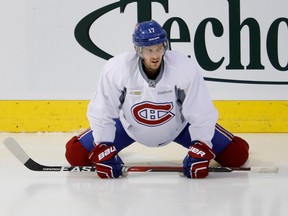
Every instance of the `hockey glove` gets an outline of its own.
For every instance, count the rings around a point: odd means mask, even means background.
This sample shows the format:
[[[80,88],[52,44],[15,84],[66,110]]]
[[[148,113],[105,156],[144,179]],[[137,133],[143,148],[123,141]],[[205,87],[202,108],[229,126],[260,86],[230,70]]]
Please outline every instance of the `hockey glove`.
[[[209,175],[208,174],[208,168],[210,161],[211,160],[215,158],[215,154],[212,149],[202,142],[198,141],[193,141],[191,147],[190,145],[188,153],[187,155],[184,159],[183,161],[184,175],[188,177],[189,178],[204,178]]]
[[[91,151],[89,155],[89,159],[95,164],[97,173],[100,178],[117,178],[122,175],[122,165],[124,164],[120,157],[119,158],[118,153],[115,147],[112,143],[102,143],[100,144],[99,144]]]

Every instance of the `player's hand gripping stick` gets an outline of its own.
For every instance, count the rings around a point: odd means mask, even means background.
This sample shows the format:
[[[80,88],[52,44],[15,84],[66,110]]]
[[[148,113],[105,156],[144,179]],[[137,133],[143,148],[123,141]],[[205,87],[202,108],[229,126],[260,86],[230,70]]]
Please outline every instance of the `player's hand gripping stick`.
[[[211,160],[215,158],[215,154],[212,149],[208,147],[205,143],[198,141],[194,141],[190,147],[187,155],[184,159],[183,161],[184,175],[188,177],[189,178],[204,178],[209,175],[208,174],[208,167]]]
[[[122,175],[122,167],[124,164],[120,157],[119,156],[117,151],[115,147],[112,143],[103,143],[99,144],[91,151],[89,155],[89,159],[95,164],[96,170],[97,173],[100,178],[117,178]]]

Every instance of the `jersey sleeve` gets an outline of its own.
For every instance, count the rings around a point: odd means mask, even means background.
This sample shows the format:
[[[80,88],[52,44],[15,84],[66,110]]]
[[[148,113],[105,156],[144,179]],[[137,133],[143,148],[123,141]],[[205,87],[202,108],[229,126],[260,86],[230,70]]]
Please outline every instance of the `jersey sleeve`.
[[[93,132],[94,143],[98,144],[102,142],[113,142],[115,138],[115,123],[113,118],[118,118],[119,114],[120,98],[122,92],[118,87],[119,79],[117,83],[117,77],[112,73],[116,70],[113,70],[113,64],[108,61],[102,70],[99,79],[97,92],[95,93],[88,106],[87,115],[88,121],[89,119],[90,126]]]
[[[192,141],[195,140],[199,140],[204,142],[212,148],[212,143],[211,141],[214,135],[215,130],[215,126],[218,119],[218,113],[211,100],[207,87],[205,83],[202,75],[198,69],[195,64],[193,74],[190,70],[191,79],[187,79],[186,89],[185,92],[186,96],[183,104],[183,108],[182,112],[185,118],[190,124],[189,130]]]

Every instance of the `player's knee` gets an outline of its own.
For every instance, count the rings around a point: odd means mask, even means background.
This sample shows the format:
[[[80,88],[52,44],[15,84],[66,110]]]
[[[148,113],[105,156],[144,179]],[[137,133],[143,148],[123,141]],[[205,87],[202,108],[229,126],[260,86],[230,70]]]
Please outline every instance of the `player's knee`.
[[[66,151],[65,156],[68,162],[73,166],[89,166],[93,164],[89,159],[88,156],[89,153],[83,146],[79,141],[78,137],[76,136],[75,136],[69,140],[66,145]]]
[[[235,136],[228,146],[219,154],[216,156],[215,161],[219,163],[221,166],[230,167],[239,167],[243,165],[247,160],[249,156],[249,146],[247,142],[241,138],[236,136]]]

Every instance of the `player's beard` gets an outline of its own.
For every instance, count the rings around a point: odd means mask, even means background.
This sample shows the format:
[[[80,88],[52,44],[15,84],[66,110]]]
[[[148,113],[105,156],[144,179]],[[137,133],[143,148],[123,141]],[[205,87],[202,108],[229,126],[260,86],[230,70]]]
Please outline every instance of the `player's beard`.
[[[151,74],[153,74],[158,72],[161,65],[161,60],[163,59],[159,58],[156,58],[152,59],[148,60],[150,61],[146,61],[144,60],[143,62],[145,67],[148,73],[149,72]]]

